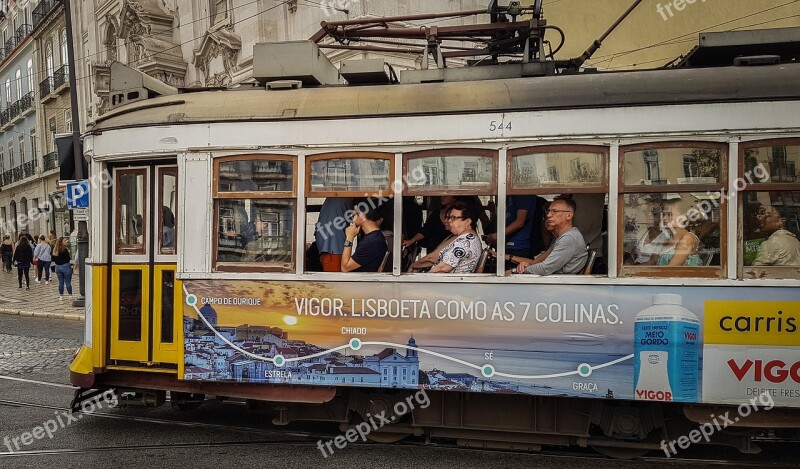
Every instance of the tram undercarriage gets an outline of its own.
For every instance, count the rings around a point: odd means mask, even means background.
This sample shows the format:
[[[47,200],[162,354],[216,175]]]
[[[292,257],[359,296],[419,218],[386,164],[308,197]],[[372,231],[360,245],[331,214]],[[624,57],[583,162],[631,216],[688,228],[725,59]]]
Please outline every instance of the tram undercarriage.
[[[273,425],[286,425],[297,422],[337,422],[344,435],[349,431],[365,440],[382,443],[394,443],[410,437],[423,438],[427,444],[435,440],[450,441],[462,447],[537,452],[547,447],[590,447],[605,455],[616,458],[629,458],[662,451],[669,455],[670,446],[684,445],[682,438],[691,438],[690,443],[729,446],[743,453],[756,454],[761,451],[757,441],[800,441],[800,410],[786,409],[773,413],[755,413],[740,422],[738,417],[719,421],[720,417],[737,414],[737,406],[714,406],[671,403],[593,400],[556,396],[506,395],[424,390],[379,390],[364,388],[322,387],[242,383],[214,383],[181,381],[163,373],[143,373],[128,371],[110,371],[98,376],[93,389],[79,388],[72,404],[73,411],[79,411],[82,402],[97,398],[104,390],[113,389],[121,406],[159,407],[169,401],[174,409],[185,411],[194,410],[209,399],[245,401],[248,409],[269,416]],[[695,441],[694,432],[701,436]]]

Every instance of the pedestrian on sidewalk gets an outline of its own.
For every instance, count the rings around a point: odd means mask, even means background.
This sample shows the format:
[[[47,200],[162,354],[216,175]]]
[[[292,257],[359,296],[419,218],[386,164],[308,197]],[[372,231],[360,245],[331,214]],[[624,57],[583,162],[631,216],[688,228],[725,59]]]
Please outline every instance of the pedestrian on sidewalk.
[[[26,285],[26,289],[30,289],[29,271],[34,257],[32,248],[27,238],[23,233],[20,236],[19,242],[13,254],[13,259],[16,263],[18,272],[18,276],[19,288],[22,289],[22,280],[24,274]]]
[[[56,266],[56,273],[59,284],[59,300],[63,300],[63,295],[65,286],[68,293],[71,296],[73,292],[71,284],[72,275],[73,271],[70,262],[71,259],[69,249],[68,238],[62,237],[58,239],[52,253],[52,260]]]
[[[36,273],[37,271],[36,282],[39,283],[42,281],[42,274],[44,270],[46,284],[50,284],[50,274],[51,252],[52,250],[50,244],[46,242],[46,238],[44,234],[39,237],[39,243],[34,250],[34,259],[36,266]]]
[[[6,233],[3,237],[3,240],[0,244],[0,255],[2,258],[3,268],[5,272],[11,272],[12,268],[12,260],[14,248],[15,247],[10,235]]]

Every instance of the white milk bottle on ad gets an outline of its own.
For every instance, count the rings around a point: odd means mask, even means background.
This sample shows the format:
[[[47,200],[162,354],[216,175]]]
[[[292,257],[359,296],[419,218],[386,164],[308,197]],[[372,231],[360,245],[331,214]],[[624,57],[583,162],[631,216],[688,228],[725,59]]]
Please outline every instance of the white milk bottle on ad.
[[[653,298],[653,304],[635,316],[634,346],[635,368],[634,372],[635,400],[648,400],[690,402],[697,402],[699,397],[698,379],[699,357],[699,321],[696,315],[682,306],[682,296],[675,294],[655,294]]]

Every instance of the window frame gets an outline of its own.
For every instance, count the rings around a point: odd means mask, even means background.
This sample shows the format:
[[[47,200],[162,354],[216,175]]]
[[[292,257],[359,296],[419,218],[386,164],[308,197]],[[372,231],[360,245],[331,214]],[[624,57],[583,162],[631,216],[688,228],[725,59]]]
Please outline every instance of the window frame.
[[[555,193],[584,193],[588,194],[609,193],[610,157],[610,147],[597,145],[544,145],[540,146],[529,146],[509,149],[507,153],[506,190],[506,195],[551,195]],[[565,152],[592,154],[601,154],[605,162],[602,176],[603,184],[598,186],[594,185],[589,186],[585,183],[572,185],[568,184],[537,188],[514,189],[512,184],[513,172],[513,159],[518,156],[546,153],[558,153]]]
[[[303,202],[305,204],[309,198],[344,198],[349,197],[353,198],[366,197],[384,197],[393,195],[392,189],[394,182],[394,172],[395,166],[393,153],[361,151],[346,151],[344,152],[329,152],[311,155],[307,155],[305,159],[305,190]],[[311,189],[311,173],[312,163],[319,161],[332,160],[338,159],[374,159],[389,161],[388,184],[386,189],[364,188],[355,190],[333,191],[316,191]]]
[[[738,197],[737,216],[738,220],[737,227],[737,278],[744,279],[759,279],[763,278],[774,279],[800,279],[800,267],[784,266],[747,266],[743,265],[744,257],[744,219],[745,197]],[[748,149],[778,146],[800,146],[800,137],[791,138],[784,138],[755,140],[739,143],[738,166],[737,177],[741,180],[748,181],[744,178],[745,166],[745,154]],[[744,194],[750,192],[800,192],[800,181],[796,182],[773,182],[761,183],[757,182],[749,183],[740,191]]]
[[[618,189],[618,205],[616,225],[617,235],[617,253],[618,277],[697,278],[723,279],[727,277],[727,267],[729,262],[727,251],[728,202],[726,196],[721,195],[719,203],[720,223],[720,266],[637,266],[624,264],[624,253],[625,233],[624,229],[625,205],[625,196],[629,194],[663,194],[672,193],[685,194],[710,191],[724,194],[728,193],[729,144],[724,142],[681,140],[679,141],[665,141],[619,146]],[[669,184],[659,185],[625,184],[625,155],[629,152],[652,150],[680,149],[719,150],[720,156],[719,181],[712,184]],[[675,161],[683,169],[683,160]]]
[[[448,195],[457,196],[465,195],[474,196],[497,196],[498,187],[499,151],[491,149],[467,148],[448,148],[444,149],[432,149],[402,153],[402,197],[411,196],[444,196]],[[492,159],[492,170],[491,185],[485,189],[477,189],[473,188],[444,190],[428,188],[424,186],[417,188],[408,186],[408,173],[410,160],[432,157],[448,157],[450,156],[463,156],[488,157]]]
[[[166,248],[162,247],[164,222],[163,217],[163,209],[160,207],[165,207],[164,202],[164,192],[160,189],[164,187],[162,183],[163,177],[167,174],[174,174],[175,180],[175,188],[176,198],[179,190],[178,166],[156,166],[156,181],[158,182],[157,191],[157,200],[159,209],[157,213],[158,238],[156,255],[163,256],[173,256],[177,255],[177,249],[179,229],[178,223],[179,219],[179,213],[180,207],[176,199],[175,209],[173,214],[174,220],[174,239],[172,248]]]
[[[298,168],[298,157],[294,155],[268,154],[243,154],[215,157],[212,166],[212,196],[213,212],[212,257],[211,261],[212,272],[272,273],[285,274],[294,274],[299,248],[296,237],[298,226]],[[264,266],[258,266],[223,262],[221,266],[218,257],[219,244],[218,240],[219,230],[219,206],[218,201],[228,199],[238,200],[247,199],[288,199],[294,202],[293,212],[294,211],[291,241],[292,249],[292,257],[289,269]],[[292,191],[255,191],[219,192],[219,170],[221,163],[235,161],[246,161],[248,160],[289,161],[292,165]]]
[[[113,221],[114,227],[114,238],[113,243],[115,256],[144,256],[148,254],[149,236],[148,230],[150,197],[150,171],[145,167],[135,167],[131,168],[121,168],[115,169],[114,179],[116,191],[121,189],[121,176],[130,174],[143,175],[143,200],[142,231],[143,241],[140,248],[136,247],[132,248],[131,245],[120,243],[120,231],[121,199],[118,192],[116,192],[114,205],[115,209]]]

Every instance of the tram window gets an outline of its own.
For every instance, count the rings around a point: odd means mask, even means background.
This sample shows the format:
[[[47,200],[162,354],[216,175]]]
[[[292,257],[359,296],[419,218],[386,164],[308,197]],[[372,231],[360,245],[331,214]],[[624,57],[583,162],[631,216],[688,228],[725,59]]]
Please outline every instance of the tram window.
[[[346,157],[336,158],[315,156],[309,158],[310,170],[308,174],[309,181],[308,192],[320,195],[338,196],[347,193],[352,196],[368,196],[369,192],[380,191],[388,192],[391,179],[391,160],[385,157],[376,158],[369,155],[360,155],[356,157]],[[355,191],[357,195],[351,194]]]
[[[173,343],[174,305],[175,283],[175,272],[167,270],[162,271],[161,300],[161,336],[160,341],[163,343]]]
[[[381,229],[391,252],[393,241],[391,185],[393,174],[393,154],[362,152],[349,152],[312,155],[307,157],[306,228],[306,255],[304,269],[310,272],[341,272],[341,257],[345,240],[344,229],[353,222],[354,207],[360,203],[365,203],[380,206],[383,213]],[[391,254],[389,255],[381,272],[391,271]],[[353,251],[358,252],[358,237]]]
[[[720,195],[725,185],[725,146],[717,144],[679,142],[626,147],[621,150],[623,160],[620,193],[621,205],[619,225],[621,229],[619,256],[622,266],[621,275],[689,276],[708,277],[721,276],[725,260],[725,201]]]
[[[215,212],[216,224],[215,269],[223,271],[267,271],[290,272],[294,270],[294,242],[296,207],[295,161],[293,157],[281,156],[260,156],[248,155],[221,158],[215,161]]]
[[[158,168],[158,180],[159,202],[161,207],[161,211],[159,215],[159,254],[176,254],[177,226],[177,168]]]
[[[403,271],[408,272],[442,271],[455,273],[492,272],[492,268],[487,261],[488,250],[485,242],[480,241],[496,231],[496,223],[493,219],[496,200],[497,155],[495,151],[465,149],[421,151],[404,155],[403,243]],[[464,225],[465,220],[451,214],[452,210],[460,216],[465,212],[472,213],[472,224]],[[464,258],[449,256],[464,252],[471,253]],[[448,255],[457,265],[444,261]],[[425,223],[421,223],[423,211]]]
[[[142,337],[142,270],[122,270],[119,274],[119,314],[120,318],[118,336],[118,340],[131,341],[140,341]]]
[[[146,169],[127,169],[117,171],[116,229],[116,254],[145,254],[145,238],[147,218],[147,211],[145,195],[147,190],[146,183]]]
[[[740,174],[741,195],[742,235],[741,259],[744,278],[800,278],[800,215],[800,154],[800,139],[790,139],[744,143],[741,148],[743,165]]]
[[[569,197],[575,202],[576,211],[573,217],[573,224],[581,233],[589,249],[595,256],[590,273],[603,274],[607,273],[607,206],[609,153],[606,147],[564,145],[520,148],[509,151],[506,209],[506,269],[513,269],[520,258],[532,259],[549,248],[552,241],[552,235],[545,224],[547,204],[557,195]]]

